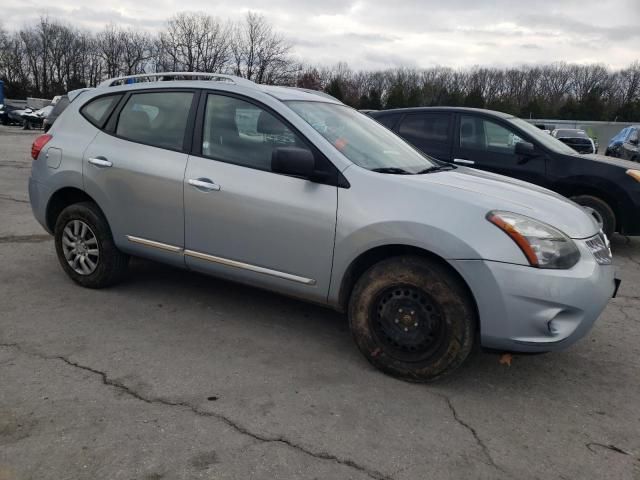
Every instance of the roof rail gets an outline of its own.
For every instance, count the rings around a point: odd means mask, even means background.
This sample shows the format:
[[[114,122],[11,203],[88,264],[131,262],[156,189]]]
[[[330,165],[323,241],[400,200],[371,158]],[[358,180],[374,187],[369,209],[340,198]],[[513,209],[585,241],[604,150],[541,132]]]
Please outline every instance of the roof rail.
[[[195,80],[209,80],[226,82],[238,85],[256,87],[256,84],[250,80],[231,75],[214,73],[192,72],[159,72],[157,73],[150,73],[131,75],[111,78],[100,83],[97,88],[116,86],[132,83],[160,81],[175,80],[177,76],[180,80],[188,78]]]

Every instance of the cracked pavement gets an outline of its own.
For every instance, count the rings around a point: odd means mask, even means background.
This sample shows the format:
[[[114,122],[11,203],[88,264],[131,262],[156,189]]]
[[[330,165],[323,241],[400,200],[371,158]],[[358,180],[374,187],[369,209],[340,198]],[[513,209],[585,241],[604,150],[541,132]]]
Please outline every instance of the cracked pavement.
[[[105,291],[86,290],[71,284],[58,265],[52,240],[32,218],[26,190],[30,144],[36,134],[0,126],[0,390],[0,479],[248,479],[322,478],[327,479],[592,478],[640,479],[640,238],[614,237],[614,253],[622,286],[589,335],[568,351],[538,356],[515,355],[511,368],[499,364],[497,355],[476,351],[458,373],[434,385],[411,385],[380,374],[360,356],[349,335],[346,319],[337,313],[277,295],[140,260],[133,261],[128,281]]]

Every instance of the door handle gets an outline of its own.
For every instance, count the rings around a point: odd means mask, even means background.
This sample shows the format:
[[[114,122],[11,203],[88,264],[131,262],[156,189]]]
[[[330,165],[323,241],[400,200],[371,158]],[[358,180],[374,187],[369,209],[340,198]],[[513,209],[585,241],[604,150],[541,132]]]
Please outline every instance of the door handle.
[[[109,161],[103,158],[89,158],[88,161],[91,164],[100,167],[111,167],[113,164]]]
[[[454,163],[469,165],[474,165],[475,163],[475,162],[471,160],[455,158],[453,161],[454,161]]]
[[[189,179],[188,184],[193,186],[199,189],[207,191],[220,191],[221,189],[220,185],[216,184],[208,179],[200,178],[202,179]]]

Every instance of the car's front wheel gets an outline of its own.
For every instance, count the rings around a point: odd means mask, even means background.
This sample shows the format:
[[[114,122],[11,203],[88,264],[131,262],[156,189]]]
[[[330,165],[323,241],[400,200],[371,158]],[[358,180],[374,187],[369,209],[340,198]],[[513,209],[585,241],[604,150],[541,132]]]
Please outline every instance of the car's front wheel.
[[[121,280],[127,269],[129,257],[118,250],[114,243],[109,226],[101,211],[92,202],[85,202],[67,206],[57,218],[54,231],[56,251],[61,265],[70,278],[80,285],[89,288],[103,288],[114,284]]]
[[[615,214],[611,207],[604,201],[597,197],[589,195],[580,195],[578,196],[571,197],[571,200],[584,208],[588,214],[592,216],[596,222],[609,239],[613,235],[616,229],[616,219]]]
[[[421,382],[432,381],[454,370],[463,363],[471,351],[474,343],[477,322],[474,304],[465,285],[450,269],[436,261],[416,256],[401,256],[391,258],[374,265],[361,276],[355,286],[349,302],[349,323],[356,343],[363,354],[372,364],[384,372],[410,381]]]

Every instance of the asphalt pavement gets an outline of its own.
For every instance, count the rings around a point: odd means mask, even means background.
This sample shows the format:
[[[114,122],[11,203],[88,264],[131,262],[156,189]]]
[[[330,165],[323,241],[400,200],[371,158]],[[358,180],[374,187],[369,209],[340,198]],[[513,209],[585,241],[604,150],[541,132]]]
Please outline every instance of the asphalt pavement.
[[[511,365],[501,364],[498,355],[477,351],[456,374],[432,385],[412,385],[383,375],[368,364],[350,338],[346,318],[335,312],[263,291],[140,260],[133,260],[127,282],[101,291],[82,289],[71,282],[58,265],[52,240],[32,217],[26,190],[30,167],[29,147],[37,133],[0,126],[0,480],[49,479],[395,479],[640,479],[640,238],[614,237],[614,256],[622,286],[589,335],[567,351],[536,356],[514,355]]]

